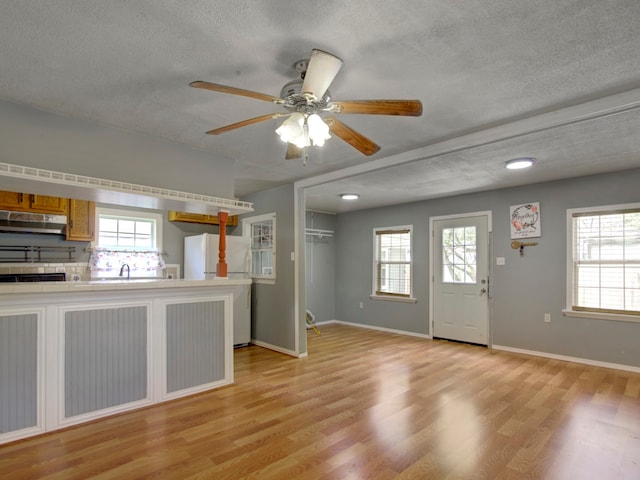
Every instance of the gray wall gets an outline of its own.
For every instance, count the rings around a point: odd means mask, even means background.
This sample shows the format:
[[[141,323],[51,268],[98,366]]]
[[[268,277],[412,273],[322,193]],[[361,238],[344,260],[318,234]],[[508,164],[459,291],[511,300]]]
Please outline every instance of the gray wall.
[[[0,162],[8,163],[163,188],[226,198],[234,197],[234,161],[211,152],[205,152],[160,139],[47,112],[40,111],[26,106],[0,101]]]
[[[427,284],[428,262],[427,238],[428,234],[428,215],[418,203],[399,206],[366,210],[337,216],[336,221],[336,319],[344,321],[423,334],[428,333],[428,288]],[[406,225],[413,224],[414,258],[414,296],[418,299],[418,303],[406,303],[371,300],[373,271],[373,228]],[[363,302],[363,308],[358,307]]]
[[[336,219],[336,250],[336,315],[339,320],[418,333],[429,334],[428,315],[428,253],[430,246],[428,236],[429,217],[488,210],[493,212],[491,334],[493,344],[510,347],[640,367],[640,324],[635,323],[564,317],[560,311],[566,306],[566,209],[573,208],[635,202],[640,201],[640,169],[617,173],[579,178],[362,211],[338,215]],[[412,224],[414,228],[415,283],[414,290],[418,303],[411,304],[371,300],[372,264],[372,228]],[[540,202],[542,237],[535,239],[540,245],[527,248],[523,257],[510,247],[509,206],[529,202]],[[506,266],[495,266],[496,256],[506,257]],[[543,323],[543,313],[552,313],[552,323]],[[359,302],[363,302],[365,308],[359,309]]]
[[[334,232],[334,237],[327,237],[323,238],[306,236],[305,240],[306,254],[305,258],[306,286],[306,308],[313,313],[317,322],[323,322],[336,319],[335,312],[335,280],[336,276],[335,267],[335,261],[336,253],[335,248],[336,240]],[[306,211],[306,228],[335,231],[336,216],[316,212]]]
[[[291,252],[294,252],[294,192],[293,183],[248,196],[242,200],[254,203],[254,212],[243,215],[240,219],[276,212],[276,281],[275,285],[253,283],[252,288],[252,339],[285,349],[295,351],[294,298],[295,283],[294,278],[294,263],[291,259]]]

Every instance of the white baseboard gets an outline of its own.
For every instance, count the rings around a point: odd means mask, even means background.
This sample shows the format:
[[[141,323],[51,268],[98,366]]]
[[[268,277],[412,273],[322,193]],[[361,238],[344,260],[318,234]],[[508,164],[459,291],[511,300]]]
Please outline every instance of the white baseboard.
[[[600,367],[621,370],[636,373],[640,373],[640,367],[628,365],[605,362],[582,358],[548,353],[493,344],[488,348],[509,352],[535,356]],[[432,335],[421,334],[386,328],[342,321],[338,320],[331,320],[317,323],[316,326],[335,324],[340,324],[362,328],[382,331],[428,339],[432,339]]]
[[[346,322],[338,320],[330,320],[320,323],[316,323],[316,326],[332,324],[339,324],[362,328],[367,329],[374,330],[403,335],[416,337],[426,339],[432,339],[432,335],[410,332],[382,327],[368,325],[356,323]]]
[[[291,356],[298,358],[303,358],[307,356],[306,352],[299,354],[292,350],[287,349],[277,346],[269,344],[268,343],[252,339],[250,343],[261,347]]]
[[[318,326],[328,325],[333,324],[338,322],[335,320],[327,320],[329,321],[320,322],[316,322],[315,325]],[[312,327],[308,327],[309,330]]]
[[[640,367],[599,361],[577,357],[567,356],[548,353],[504,346],[493,344],[491,348],[508,352],[523,354],[547,358],[600,367],[620,370],[637,373],[640,373]]]

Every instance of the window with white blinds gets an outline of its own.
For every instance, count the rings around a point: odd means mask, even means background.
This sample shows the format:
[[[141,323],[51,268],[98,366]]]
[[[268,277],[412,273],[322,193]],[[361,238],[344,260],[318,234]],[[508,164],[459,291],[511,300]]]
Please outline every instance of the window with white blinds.
[[[408,226],[374,229],[374,295],[383,296],[411,297],[412,293],[412,227]]]
[[[589,211],[579,210],[571,211],[572,233],[572,247],[573,248],[571,294],[573,301],[571,307],[574,311],[597,312],[613,314],[640,315],[640,205],[615,207],[603,207]]]

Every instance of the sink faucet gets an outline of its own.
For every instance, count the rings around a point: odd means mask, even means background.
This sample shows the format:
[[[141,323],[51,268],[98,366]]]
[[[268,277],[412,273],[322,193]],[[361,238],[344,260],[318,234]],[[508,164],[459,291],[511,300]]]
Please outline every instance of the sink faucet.
[[[120,271],[119,276],[122,277],[124,272],[125,266],[127,270],[127,279],[130,279],[130,268],[128,264],[124,263],[125,264],[122,264]]]

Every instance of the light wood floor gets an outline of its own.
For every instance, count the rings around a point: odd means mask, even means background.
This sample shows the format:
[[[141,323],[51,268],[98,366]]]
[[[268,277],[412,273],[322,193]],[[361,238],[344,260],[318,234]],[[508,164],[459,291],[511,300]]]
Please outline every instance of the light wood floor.
[[[309,358],[295,359],[253,345],[236,351],[236,384],[203,394],[0,447],[0,478],[23,479],[132,479],[143,478],[166,479],[485,479],[640,480],[640,374],[488,350],[481,347],[422,339],[336,325],[322,327],[320,338],[309,332]]]

